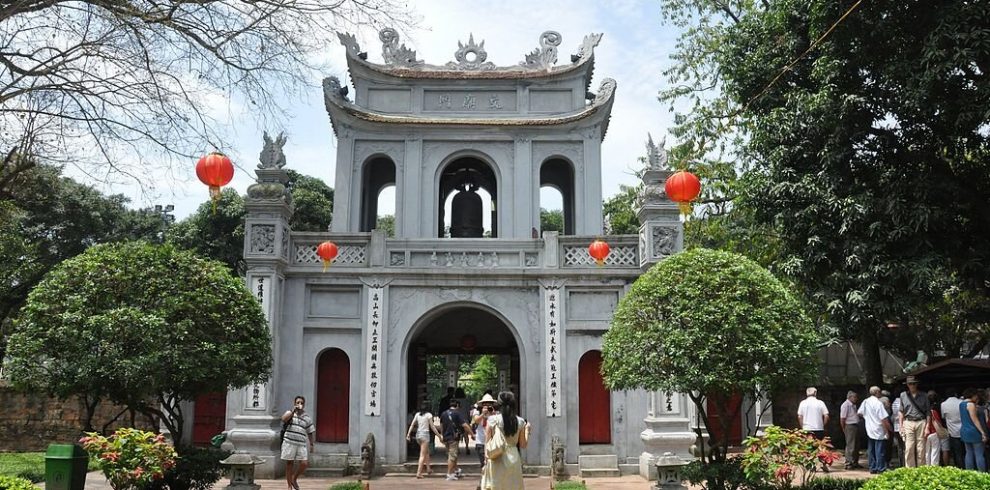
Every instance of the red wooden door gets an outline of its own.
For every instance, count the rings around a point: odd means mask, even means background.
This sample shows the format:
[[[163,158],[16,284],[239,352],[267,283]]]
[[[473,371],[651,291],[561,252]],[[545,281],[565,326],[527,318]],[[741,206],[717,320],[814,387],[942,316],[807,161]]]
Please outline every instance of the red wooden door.
[[[726,411],[733,416],[732,417],[729,428],[729,446],[740,446],[742,439],[742,425],[741,410],[742,396],[738,393],[734,393],[728,397],[723,395],[709,394],[707,402],[707,412],[711,426],[709,427],[710,435],[714,441],[721,441],[722,428],[718,408],[719,405],[725,406]]]
[[[340,349],[331,349],[326,351],[320,356],[318,365],[316,429],[316,440],[320,442],[341,443],[348,443],[349,407],[349,360],[346,354]]]
[[[605,387],[600,371],[602,362],[601,351],[593,350],[583,355],[579,362],[579,444],[607,444],[611,442],[610,431],[611,412],[610,405],[610,393]]]
[[[198,446],[206,446],[210,444],[211,438],[225,430],[226,402],[226,392],[214,392],[201,395],[195,399],[194,406],[192,444]]]

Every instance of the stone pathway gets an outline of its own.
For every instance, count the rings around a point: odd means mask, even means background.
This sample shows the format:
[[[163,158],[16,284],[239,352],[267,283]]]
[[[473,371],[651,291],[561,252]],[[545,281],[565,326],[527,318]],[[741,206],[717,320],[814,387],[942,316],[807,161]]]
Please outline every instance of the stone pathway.
[[[390,475],[373,479],[370,485],[370,490],[447,489],[456,489],[467,490],[476,488],[479,482],[476,476],[457,481],[447,481],[441,476],[433,476],[417,480],[414,475]],[[597,478],[584,480],[590,490],[648,490],[653,484],[633,475],[614,478]],[[301,490],[327,490],[331,484],[355,478],[308,478],[304,476],[299,481]],[[111,490],[100,471],[94,471],[87,474],[86,486],[87,490]],[[840,466],[832,470],[828,476],[839,478],[860,478],[865,479],[871,476],[866,470],[843,470]],[[525,490],[549,490],[551,481],[548,477],[528,477],[524,479]],[[288,490],[284,480],[255,480],[265,490]],[[225,487],[228,481],[225,477],[214,488],[219,490]]]

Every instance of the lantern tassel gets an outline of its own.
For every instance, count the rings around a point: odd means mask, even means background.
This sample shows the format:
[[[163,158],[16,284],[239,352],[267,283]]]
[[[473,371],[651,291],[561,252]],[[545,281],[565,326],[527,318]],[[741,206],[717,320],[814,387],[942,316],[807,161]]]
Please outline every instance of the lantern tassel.
[[[325,273],[331,263],[331,261],[327,260],[323,260],[323,272]]]
[[[686,216],[690,214],[692,210],[692,204],[689,202],[678,202],[678,206],[681,214]]]
[[[213,214],[215,215],[217,208],[217,204],[220,199],[221,195],[221,188],[218,186],[209,186],[209,194],[211,199],[212,209]]]
[[[605,260],[603,259],[595,259],[595,261],[598,267],[600,267],[604,266]]]

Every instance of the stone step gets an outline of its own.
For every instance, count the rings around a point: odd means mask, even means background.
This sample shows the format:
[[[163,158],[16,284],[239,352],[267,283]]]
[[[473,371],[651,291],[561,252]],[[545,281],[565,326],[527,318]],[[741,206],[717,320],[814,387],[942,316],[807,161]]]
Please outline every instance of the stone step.
[[[331,478],[347,476],[344,468],[315,468],[311,467],[306,470],[302,478]]]
[[[620,476],[620,472],[618,468],[612,469],[605,468],[595,469],[584,468],[580,470],[580,478],[615,478]]]
[[[587,469],[618,469],[618,459],[616,455],[611,454],[609,455],[582,455],[578,457],[578,462],[579,466],[582,470]]]
[[[632,464],[626,463],[628,464],[619,464],[619,472],[622,476],[631,475],[639,475],[639,463]]]

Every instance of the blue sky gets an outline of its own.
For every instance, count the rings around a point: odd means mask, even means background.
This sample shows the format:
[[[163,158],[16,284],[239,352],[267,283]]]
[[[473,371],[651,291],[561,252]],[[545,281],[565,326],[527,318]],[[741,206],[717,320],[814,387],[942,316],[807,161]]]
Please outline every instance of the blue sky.
[[[500,66],[513,65],[538,46],[539,35],[548,29],[562,33],[558,64],[568,62],[586,33],[599,32],[605,34],[596,50],[594,91],[605,76],[616,79],[618,88],[608,133],[602,148],[604,198],[618,193],[620,184],[633,185],[637,180],[632,173],[638,157],[645,155],[644,145],[649,131],[657,141],[665,135],[672,122],[672,114],[655,97],[663,82],[662,71],[672,63],[668,60],[677,32],[661,23],[658,3],[642,1],[443,1],[410,2],[420,18],[419,26],[402,34],[401,42],[416,50],[419,58],[438,66],[452,60],[459,40],[466,41],[470,33],[479,42],[484,40],[489,60]],[[221,100],[216,108],[229,123],[230,155],[240,166],[231,185],[243,194],[252,182],[265,128],[272,134],[284,129],[289,138],[284,148],[288,168],[323,179],[333,187],[336,144],[323,103],[319,79],[313,79],[311,88],[300,97],[284,100],[286,113],[262,125],[234,101]],[[189,162],[188,168],[173,176],[161,178],[156,190],[142,194],[135,189],[120,185],[105,190],[124,193],[133,199],[135,207],[170,203],[175,205],[177,218],[183,219],[207,198],[207,189],[194,178],[194,162]],[[334,42],[320,56],[329,66],[326,75],[335,75],[347,81],[343,47]],[[381,62],[381,44],[375,31],[370,29],[355,33],[370,61]]]

